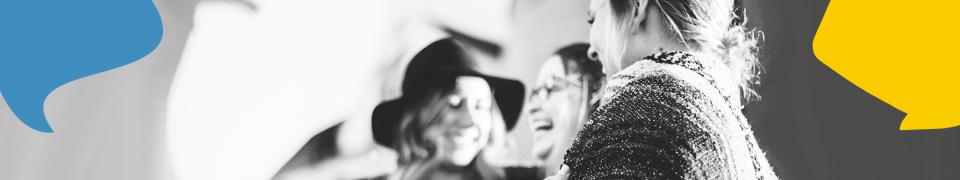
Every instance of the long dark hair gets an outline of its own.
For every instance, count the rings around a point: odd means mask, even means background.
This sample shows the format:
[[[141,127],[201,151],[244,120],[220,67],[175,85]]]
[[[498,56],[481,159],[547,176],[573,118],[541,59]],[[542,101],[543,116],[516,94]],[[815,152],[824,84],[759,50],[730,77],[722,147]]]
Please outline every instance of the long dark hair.
[[[589,56],[587,55],[590,45],[586,43],[577,43],[565,46],[559,49],[555,54],[561,58],[567,75],[575,73],[581,74],[584,79],[588,97],[585,97],[588,101],[589,108],[591,111],[597,107],[600,99],[600,93],[605,82],[606,75],[602,72],[602,65],[599,61],[591,60]],[[575,69],[579,72],[569,72],[570,69]]]

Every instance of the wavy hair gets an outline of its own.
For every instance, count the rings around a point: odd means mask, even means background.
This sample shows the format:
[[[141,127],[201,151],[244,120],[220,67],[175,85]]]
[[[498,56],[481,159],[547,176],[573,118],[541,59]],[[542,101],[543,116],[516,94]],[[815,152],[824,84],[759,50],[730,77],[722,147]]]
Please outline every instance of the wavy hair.
[[[764,37],[761,31],[747,26],[747,16],[742,0],[649,0],[659,7],[670,29],[673,29],[686,45],[702,54],[720,59],[727,68],[730,82],[736,85],[742,100],[747,101],[759,99],[759,95],[752,89],[759,84],[759,75],[762,70],[758,58],[759,49],[758,44]],[[637,6],[636,0],[610,0],[612,10],[618,18],[627,17]]]
[[[440,168],[442,156],[446,154],[441,147],[443,137],[435,133],[429,132],[436,123],[437,117],[442,115],[444,111],[451,111],[449,104],[445,98],[454,92],[456,83],[455,77],[435,76],[426,77],[431,83],[421,91],[410,92],[414,103],[405,109],[401,116],[393,146],[398,151],[400,168],[397,179],[418,179],[432,170]],[[502,176],[502,172],[486,163],[482,150],[471,163],[467,165],[464,172],[468,175],[482,179],[497,179]],[[501,123],[497,125],[495,120],[495,128],[503,128]],[[491,133],[494,137],[498,133]],[[491,136],[491,142],[495,138]]]

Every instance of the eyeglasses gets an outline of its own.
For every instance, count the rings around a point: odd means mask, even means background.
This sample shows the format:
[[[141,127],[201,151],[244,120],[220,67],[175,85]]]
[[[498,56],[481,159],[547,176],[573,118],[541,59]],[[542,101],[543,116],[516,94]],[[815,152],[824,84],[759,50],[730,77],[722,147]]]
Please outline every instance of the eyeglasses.
[[[538,87],[533,89],[530,101],[537,100],[544,101],[551,97],[554,93],[560,91],[565,90],[569,88],[581,88],[584,84],[581,82],[582,78],[581,76],[563,77],[558,76],[554,76],[546,80],[543,84]]]

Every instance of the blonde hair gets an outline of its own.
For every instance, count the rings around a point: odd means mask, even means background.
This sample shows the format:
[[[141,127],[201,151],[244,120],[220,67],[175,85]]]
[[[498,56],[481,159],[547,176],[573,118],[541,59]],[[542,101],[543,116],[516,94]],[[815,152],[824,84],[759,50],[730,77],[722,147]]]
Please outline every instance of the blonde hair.
[[[762,70],[758,58],[759,49],[758,44],[763,38],[762,32],[746,26],[747,19],[745,9],[741,0],[651,0],[662,12],[669,28],[674,30],[682,40],[689,48],[697,50],[700,55],[711,56],[706,58],[719,58],[727,68],[730,82],[738,87],[741,98],[745,101],[758,99],[759,95],[752,88],[759,84],[759,74]],[[618,18],[626,17],[637,7],[636,0],[610,0],[614,12]]]
[[[760,98],[752,87],[759,84],[758,75],[761,70],[758,60],[758,44],[762,39],[762,33],[746,26],[746,13],[741,0],[651,0],[649,6],[658,6],[668,29],[672,29],[688,48],[701,60],[711,60],[726,67],[715,69],[717,76],[713,76],[719,89],[729,97],[728,101],[732,107],[743,107],[744,102]],[[694,164],[697,168],[689,168],[685,178],[700,179],[704,178],[751,179],[778,179],[753,135],[748,123],[741,113],[736,113],[736,120],[714,122],[726,129],[709,133],[711,137],[716,136],[728,136],[724,138],[717,138],[712,146],[708,143],[694,146],[715,147],[720,143],[728,145],[725,150],[717,150],[719,156],[731,157],[727,167],[714,167],[709,163],[699,163],[711,160],[698,158]],[[609,0],[618,28],[628,28],[620,31],[638,27],[638,21],[628,19],[636,15],[639,2],[635,0]],[[694,144],[704,142],[688,142]]]
[[[441,148],[444,136],[431,132],[438,130],[431,128],[436,125],[437,116],[442,116],[444,111],[451,111],[450,107],[446,100],[447,96],[453,93],[455,84],[455,77],[435,77],[433,83],[426,90],[419,92],[411,92],[411,96],[416,99],[401,116],[394,141],[393,148],[398,151],[400,168],[390,179],[421,179],[425,175],[441,166],[443,157],[447,153]],[[500,170],[490,165],[484,157],[485,147],[474,159],[470,164],[466,165],[464,173],[469,176],[478,177],[482,179],[500,179],[503,174]],[[504,124],[501,119],[493,119],[493,127],[489,144],[500,143],[506,134]],[[494,102],[493,112],[499,114],[499,109]]]

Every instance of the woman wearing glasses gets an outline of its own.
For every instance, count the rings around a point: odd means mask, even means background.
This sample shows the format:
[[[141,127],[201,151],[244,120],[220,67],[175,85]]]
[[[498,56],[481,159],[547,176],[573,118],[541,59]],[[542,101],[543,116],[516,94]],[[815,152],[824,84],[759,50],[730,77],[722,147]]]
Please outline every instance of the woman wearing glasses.
[[[554,174],[559,170],[564,152],[569,146],[580,127],[586,120],[588,116],[596,107],[604,77],[599,62],[591,60],[587,57],[588,44],[574,44],[562,48],[544,62],[541,68],[531,96],[528,101],[526,110],[533,134],[533,154],[542,164],[542,172],[538,172],[541,180],[544,176]]]
[[[564,158],[565,169],[559,175],[551,178],[593,179],[778,179],[753,135],[749,124],[741,111],[745,102],[755,96],[751,88],[757,81],[756,69],[758,65],[756,54],[758,32],[745,26],[745,13],[741,0],[592,0],[590,6],[591,26],[589,55],[603,64],[604,73],[609,75],[599,107],[584,126]]]

